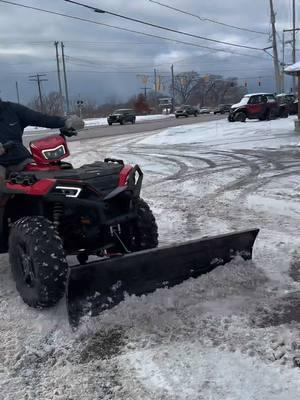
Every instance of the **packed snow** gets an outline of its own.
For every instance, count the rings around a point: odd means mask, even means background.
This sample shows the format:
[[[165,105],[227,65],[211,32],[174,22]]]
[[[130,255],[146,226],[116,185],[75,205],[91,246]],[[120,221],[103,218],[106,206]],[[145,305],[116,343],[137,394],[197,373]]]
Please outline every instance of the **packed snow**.
[[[7,255],[1,257],[0,282],[0,297],[1,333],[0,394],[4,400],[34,399],[65,400],[127,399],[148,400],[298,400],[300,395],[300,370],[297,366],[300,361],[300,238],[299,234],[300,212],[300,136],[294,132],[293,118],[263,122],[229,123],[225,120],[169,128],[165,131],[70,142],[73,164],[77,166],[110,156],[124,159],[128,163],[139,163],[145,174],[144,179],[143,198],[149,202],[157,219],[161,245],[216,234],[257,227],[261,230],[255,245],[252,262],[238,258],[206,275],[196,279],[191,279],[171,289],[161,289],[150,295],[139,297],[131,296],[114,308],[95,318],[87,318],[75,333],[68,326],[63,302],[53,310],[40,311],[31,309],[24,305],[17,294],[10,274]]]
[[[150,115],[136,116],[136,122],[144,122],[163,119],[174,117],[174,114],[152,114],[154,115]],[[87,128],[88,128],[100,126],[108,126],[107,119],[108,118],[87,118],[89,119],[84,119],[86,129]],[[45,130],[49,130],[48,128],[44,128],[38,127],[28,126],[25,130],[25,132],[40,131]]]

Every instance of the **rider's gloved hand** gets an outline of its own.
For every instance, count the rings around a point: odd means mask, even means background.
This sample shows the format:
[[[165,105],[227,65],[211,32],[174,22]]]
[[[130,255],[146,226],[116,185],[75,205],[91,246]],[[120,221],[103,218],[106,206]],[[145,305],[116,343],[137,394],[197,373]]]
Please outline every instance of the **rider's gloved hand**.
[[[79,130],[84,128],[84,121],[76,115],[71,115],[65,120],[65,124],[64,128],[67,130]]]
[[[75,136],[77,135],[77,131],[75,129],[69,128],[70,129],[65,128],[61,128],[60,130],[61,134],[63,134],[65,136],[70,137]]]
[[[0,143],[0,156],[6,153],[10,150],[16,147],[16,143],[13,141],[8,141],[4,143]]]

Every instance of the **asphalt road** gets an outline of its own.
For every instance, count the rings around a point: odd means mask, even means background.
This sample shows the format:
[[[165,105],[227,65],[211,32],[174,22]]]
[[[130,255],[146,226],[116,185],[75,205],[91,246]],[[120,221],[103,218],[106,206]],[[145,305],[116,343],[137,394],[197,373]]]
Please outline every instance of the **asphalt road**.
[[[179,118],[177,119],[172,117],[163,119],[137,122],[136,124],[116,125],[116,124],[111,126],[105,125],[90,127],[80,132],[76,138],[71,138],[67,140],[80,140],[96,138],[122,135],[162,130],[171,127],[185,125],[216,120],[224,118],[224,115],[203,114],[197,117]],[[26,145],[30,141],[35,139],[39,133],[47,135],[46,131],[39,132],[37,131],[33,133],[26,133],[23,138]]]

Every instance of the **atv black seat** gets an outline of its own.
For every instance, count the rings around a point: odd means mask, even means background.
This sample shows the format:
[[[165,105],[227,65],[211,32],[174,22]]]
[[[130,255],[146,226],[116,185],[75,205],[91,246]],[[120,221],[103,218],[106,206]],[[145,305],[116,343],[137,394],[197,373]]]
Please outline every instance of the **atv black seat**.
[[[124,165],[118,163],[98,162],[85,165],[75,169],[71,169],[52,171],[24,171],[12,174],[9,179],[13,183],[21,183],[23,179],[27,182],[32,180],[32,182],[43,179],[68,180],[83,182],[91,186],[100,191],[103,190],[108,191],[113,189],[118,186],[119,174]]]

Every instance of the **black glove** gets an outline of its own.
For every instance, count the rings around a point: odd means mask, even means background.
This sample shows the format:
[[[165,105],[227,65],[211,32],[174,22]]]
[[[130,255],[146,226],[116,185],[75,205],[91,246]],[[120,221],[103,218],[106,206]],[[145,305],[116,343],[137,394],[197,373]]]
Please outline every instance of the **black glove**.
[[[77,135],[77,131],[75,129],[71,128],[67,129],[68,128],[61,128],[60,131],[62,135],[69,137],[75,136]]]
[[[2,146],[5,152],[8,152],[13,149],[17,147],[17,143],[13,141],[8,141],[4,143],[3,142]]]

